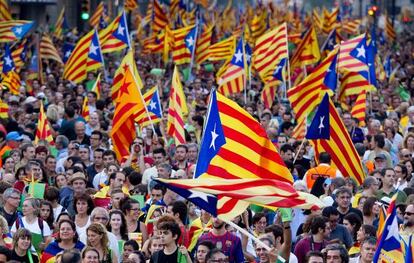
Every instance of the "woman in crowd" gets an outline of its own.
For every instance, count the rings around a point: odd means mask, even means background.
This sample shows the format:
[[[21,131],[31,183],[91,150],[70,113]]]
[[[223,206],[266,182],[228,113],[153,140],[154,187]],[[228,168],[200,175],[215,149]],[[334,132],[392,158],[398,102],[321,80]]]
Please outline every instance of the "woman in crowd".
[[[46,221],[45,221],[39,217],[40,202],[36,199],[32,198],[27,198],[23,203],[22,207],[23,217],[18,217],[18,218],[13,225],[11,231],[13,235],[17,232],[17,230],[21,228],[25,228],[32,233],[32,242],[37,252],[44,248],[49,236],[51,236],[52,233],[50,228]]]
[[[116,263],[118,262],[117,258],[109,247],[109,243],[107,234],[102,224],[98,223],[93,223],[87,228],[86,232],[87,236],[87,245],[90,246],[94,247],[99,253],[99,262],[102,263]]]
[[[362,224],[362,220],[361,220],[360,216],[354,213],[348,213],[344,218],[343,223],[345,227],[346,227],[353,238],[354,242],[356,241],[357,237],[357,233],[359,230]]]
[[[13,249],[11,255],[11,260],[15,260],[21,262],[39,263],[39,259],[36,253],[31,252],[31,243],[32,235],[30,231],[24,228],[21,228],[14,234],[13,239]]]
[[[75,216],[75,223],[77,232],[80,237],[85,232],[87,228],[91,223],[90,215],[92,211],[94,208],[94,204],[92,198],[87,194],[85,193],[74,197],[74,206],[76,215]]]
[[[41,259],[41,263],[45,263],[51,258],[55,256],[60,252],[66,250],[75,248],[81,251],[85,245],[80,241],[77,233],[75,224],[70,220],[63,219],[59,221],[58,228],[58,234],[56,239],[48,245],[42,255]]]
[[[152,255],[156,252],[163,249],[163,244],[162,244],[159,236],[158,236],[155,235],[150,238],[144,243],[142,251],[144,251],[145,254],[147,258],[151,258]]]
[[[52,204],[48,201],[44,200],[42,200],[40,204],[40,218],[47,222],[47,223],[51,230],[55,229],[54,228],[54,216]]]
[[[120,204],[121,210],[124,214],[126,219],[127,225],[127,229],[128,233],[141,233],[142,237],[142,243],[143,241],[144,243],[147,238],[147,232],[145,224],[143,222],[139,221],[140,213],[140,206],[139,202],[134,199],[130,198],[126,198],[122,200]]]
[[[373,197],[368,197],[365,201],[364,203],[362,213],[363,211],[363,223],[368,225],[372,225],[376,227],[378,226],[378,218],[380,211],[380,207],[377,203],[377,198]]]
[[[367,225],[365,224],[360,227],[361,228],[357,231],[357,235],[356,240],[352,247],[349,249],[349,253],[348,253],[350,257],[355,257],[359,256],[360,252],[360,244],[367,238],[376,236],[376,228],[371,225]]]
[[[112,210],[109,214],[109,222],[107,226],[107,230],[112,233],[116,236],[118,240],[122,240],[127,241],[128,239],[126,220],[123,214],[120,210]]]
[[[99,263],[99,253],[97,249],[87,246],[89,247],[85,247],[81,254],[82,258],[82,263]]]
[[[68,185],[68,181],[66,175],[64,174],[58,174],[55,179],[55,185],[58,189],[62,189],[62,188],[67,186]]]
[[[129,240],[124,243],[122,257],[122,262],[125,262],[128,258],[129,254],[135,251],[139,250],[139,246],[137,242],[134,240]]]

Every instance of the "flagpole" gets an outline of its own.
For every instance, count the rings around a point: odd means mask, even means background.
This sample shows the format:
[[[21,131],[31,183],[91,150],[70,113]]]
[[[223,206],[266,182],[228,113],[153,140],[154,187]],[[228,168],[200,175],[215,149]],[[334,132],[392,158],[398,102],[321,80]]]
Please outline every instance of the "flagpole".
[[[242,48],[243,64],[243,70],[245,71],[246,67],[247,63],[245,53],[245,49],[244,38],[242,35]],[[245,106],[247,103],[247,82],[246,84],[247,80],[245,76],[243,85],[244,91],[244,100]],[[245,75],[246,72],[244,72]]]
[[[290,90],[291,88],[291,81],[290,64],[289,52],[287,49],[287,64],[288,80],[288,86]],[[288,47],[288,40],[287,31],[286,33],[286,38],[285,36],[286,42],[286,47]],[[286,99],[287,95],[287,91],[285,86],[284,98]]]
[[[299,153],[303,147],[306,140],[307,128],[307,122],[308,114],[305,114],[304,124],[305,126],[305,136],[302,141],[298,150],[295,155],[293,162],[293,165],[296,161]]]
[[[195,26],[196,28],[195,37],[193,47],[191,54],[191,59],[189,67],[189,77],[188,81],[192,80],[192,68],[194,63],[194,59],[197,43],[198,38],[198,34],[199,30],[198,29],[199,25],[199,21],[197,17],[197,21]]]
[[[263,247],[269,252],[272,250],[271,248],[258,238],[244,229],[239,226],[233,222],[229,220],[219,218],[223,221],[233,227],[241,233],[246,236],[252,239],[255,243],[260,245]],[[282,262],[283,263],[287,261],[284,258],[279,255],[278,256],[278,261]]]
[[[108,79],[108,74],[105,67],[104,57],[102,51],[99,37],[96,27],[95,30],[95,35],[96,33],[99,49],[100,55],[102,58],[102,64],[103,70],[105,81],[109,80]]]

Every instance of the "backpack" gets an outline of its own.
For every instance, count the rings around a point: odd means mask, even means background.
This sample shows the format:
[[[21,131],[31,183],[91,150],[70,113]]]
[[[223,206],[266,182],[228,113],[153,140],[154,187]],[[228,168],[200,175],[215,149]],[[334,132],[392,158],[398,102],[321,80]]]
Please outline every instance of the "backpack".
[[[23,225],[22,217],[19,215],[15,222],[16,228],[16,232],[19,229],[20,225],[24,228],[24,223]],[[38,224],[41,231],[42,238],[44,235],[43,229],[44,229],[43,221],[42,219],[38,217],[37,220],[38,218]]]

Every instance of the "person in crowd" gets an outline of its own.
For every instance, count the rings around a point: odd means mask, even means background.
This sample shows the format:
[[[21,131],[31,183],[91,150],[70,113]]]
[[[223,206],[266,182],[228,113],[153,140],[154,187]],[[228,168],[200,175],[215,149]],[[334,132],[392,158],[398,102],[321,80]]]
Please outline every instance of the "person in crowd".
[[[54,220],[54,216],[52,204],[48,201],[44,200],[40,202],[40,218],[46,222],[51,230],[53,230],[54,226],[53,227]]]
[[[82,263],[99,263],[99,253],[97,249],[92,247],[86,246],[82,251],[81,255],[82,259]]]
[[[113,263],[117,263],[118,261],[117,257],[114,253],[109,247],[109,242],[107,234],[107,232],[102,224],[98,223],[93,223],[89,226],[88,226],[86,231],[87,237],[87,245],[95,248],[99,253],[99,262]]]
[[[109,222],[107,226],[107,230],[112,233],[117,237],[118,241],[121,240],[127,241],[128,239],[127,224],[124,214],[119,210],[112,210],[109,214]]]
[[[9,188],[5,190],[3,194],[4,206],[0,206],[0,213],[7,221],[9,228],[11,228],[17,219],[18,215],[17,209],[19,205],[21,198],[21,191],[18,190],[14,188]]]
[[[74,201],[75,215],[74,221],[76,226],[76,230],[79,236],[80,236],[86,232],[87,227],[91,224],[91,220],[90,215],[92,211],[94,208],[94,204],[91,197],[87,194],[85,193],[74,197]]]
[[[30,231],[24,228],[21,228],[14,234],[13,239],[13,250],[12,250],[10,259],[15,260],[21,262],[28,262],[32,263],[32,262],[36,263],[39,262],[39,257],[38,259],[37,253],[32,252],[31,250],[32,236]]]
[[[134,251],[138,251],[139,250],[139,246],[137,242],[134,240],[129,240],[124,243],[122,257],[122,262],[124,262],[128,260],[128,255]],[[143,251],[145,251],[144,248]],[[147,258],[149,258],[148,256]]]

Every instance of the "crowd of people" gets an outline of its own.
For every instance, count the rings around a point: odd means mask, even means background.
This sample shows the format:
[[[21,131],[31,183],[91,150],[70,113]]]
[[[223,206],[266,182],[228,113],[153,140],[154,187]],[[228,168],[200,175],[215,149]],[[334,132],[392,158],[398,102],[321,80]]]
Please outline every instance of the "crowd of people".
[[[43,61],[45,80],[30,80],[30,91],[27,67],[23,67],[19,74],[22,80],[19,94],[11,94],[7,89],[0,90],[2,100],[8,104],[8,118],[1,119],[0,130],[0,227],[3,237],[0,241],[0,262],[16,262],[45,263],[56,262],[111,263],[146,262],[155,263],[190,262],[202,263],[279,262],[320,263],[347,262],[364,263],[372,262],[377,245],[381,214],[396,196],[396,207],[401,239],[408,242],[414,231],[414,100],[402,98],[395,88],[402,86],[410,95],[414,95],[414,32],[404,32],[393,45],[386,43],[380,46],[381,56],[389,56],[396,71],[392,81],[379,81],[377,91],[371,93],[367,102],[366,126],[359,126],[359,122],[345,109],[337,105],[343,121],[361,159],[365,174],[364,182],[359,186],[350,174],[343,174],[331,165],[332,154],[323,151],[316,157],[311,144],[292,137],[296,123],[291,106],[278,95],[270,109],[264,109],[260,96],[263,86],[254,75],[245,101],[242,93],[230,96],[256,118],[277,148],[293,177],[295,190],[311,193],[321,199],[326,207],[303,210],[298,208],[274,210],[253,206],[232,220],[238,227],[229,224],[199,208],[174,192],[157,183],[154,178],[173,179],[192,178],[196,167],[207,109],[208,95],[215,86],[215,72],[202,66],[194,69],[194,80],[183,81],[184,91],[190,111],[185,120],[186,144],[175,145],[173,138],[167,134],[168,97],[173,65],[166,64],[164,76],[151,75],[151,70],[160,67],[159,55],[145,54],[137,40],[134,56],[145,90],[157,85],[162,99],[163,117],[160,122],[139,130],[138,135],[130,146],[130,156],[119,161],[111,145],[110,136],[114,106],[111,97],[112,78],[120,62],[119,54],[105,54],[107,74],[102,74],[100,95],[90,89],[98,74],[90,71],[85,82],[77,85],[62,79],[62,66],[52,61]],[[54,140],[53,144],[42,141],[34,143],[41,102],[44,106]],[[89,118],[87,122],[82,114],[84,97],[88,98]],[[43,190],[34,190],[36,184],[44,186]],[[61,50],[62,42],[56,41],[57,50]],[[239,228],[249,231],[251,236],[243,234]]]

